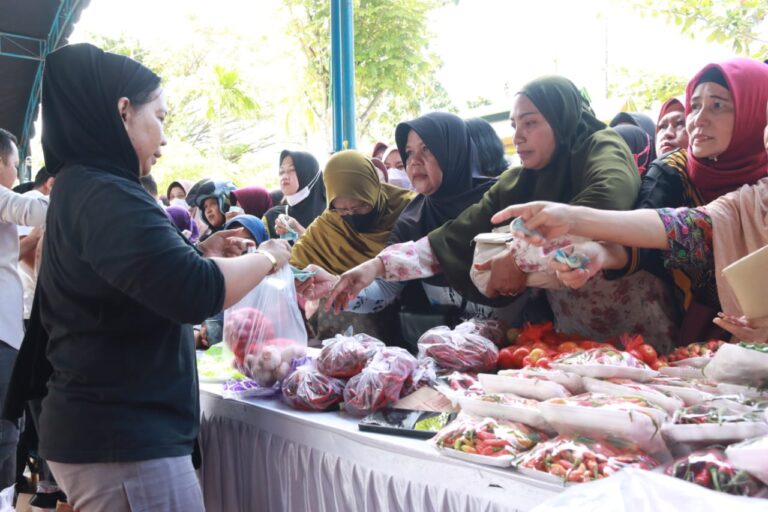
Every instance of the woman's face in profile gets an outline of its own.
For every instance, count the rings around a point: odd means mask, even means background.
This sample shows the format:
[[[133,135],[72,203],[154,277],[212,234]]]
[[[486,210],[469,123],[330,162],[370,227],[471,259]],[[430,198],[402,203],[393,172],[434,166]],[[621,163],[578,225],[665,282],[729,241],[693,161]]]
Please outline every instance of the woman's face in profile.
[[[151,101],[137,106],[133,105],[128,98],[121,98],[118,102],[118,108],[123,119],[126,131],[139,159],[140,169],[140,175],[145,176],[149,174],[152,167],[162,155],[161,149],[167,142],[163,129],[163,125],[167,112],[167,107],[162,89],[158,89],[152,96]]]
[[[542,169],[551,161],[556,149],[556,144],[554,132],[547,120],[531,100],[523,94],[518,94],[515,99],[510,117],[512,127],[515,131],[514,142],[519,156],[525,168],[537,170]]]

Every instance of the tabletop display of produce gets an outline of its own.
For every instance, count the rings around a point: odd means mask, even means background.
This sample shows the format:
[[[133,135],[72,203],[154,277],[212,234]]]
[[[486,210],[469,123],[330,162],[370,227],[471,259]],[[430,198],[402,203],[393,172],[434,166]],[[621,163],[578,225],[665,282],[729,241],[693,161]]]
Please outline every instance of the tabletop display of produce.
[[[768,497],[768,344],[710,341],[679,347],[669,354],[660,354],[639,335],[627,335],[604,343],[556,332],[550,322],[508,330],[498,321],[470,320],[455,328],[439,327],[426,331],[419,341],[417,356],[361,333],[340,335],[324,341],[317,357],[307,357],[292,344],[295,361],[286,360],[291,352],[274,341],[277,336],[268,331],[256,352],[243,336],[243,326],[266,321],[250,312],[228,317],[235,325],[225,327],[225,334],[234,333],[231,345],[235,368],[257,381],[249,386],[266,388],[292,407],[305,411],[341,410],[342,414],[360,417],[394,406],[401,398],[425,386],[441,392],[460,414],[429,440],[440,454],[523,473],[530,477],[570,485],[608,477],[626,467],[655,471],[718,491],[747,496]],[[215,364],[200,355],[201,374],[215,380],[212,372],[228,373],[219,360]],[[266,362],[258,353],[275,348]]]

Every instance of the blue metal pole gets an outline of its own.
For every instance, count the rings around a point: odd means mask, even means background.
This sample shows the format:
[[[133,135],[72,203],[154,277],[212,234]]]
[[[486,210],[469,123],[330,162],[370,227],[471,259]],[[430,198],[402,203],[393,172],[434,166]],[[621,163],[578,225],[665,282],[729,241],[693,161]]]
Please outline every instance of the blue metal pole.
[[[354,22],[352,0],[341,0],[341,54],[343,79],[343,122],[346,149],[356,149],[355,93]]]
[[[341,0],[331,0],[330,5],[331,55],[331,78],[332,100],[333,138],[333,151],[339,151],[343,149],[344,134],[343,119],[343,90],[341,52]]]

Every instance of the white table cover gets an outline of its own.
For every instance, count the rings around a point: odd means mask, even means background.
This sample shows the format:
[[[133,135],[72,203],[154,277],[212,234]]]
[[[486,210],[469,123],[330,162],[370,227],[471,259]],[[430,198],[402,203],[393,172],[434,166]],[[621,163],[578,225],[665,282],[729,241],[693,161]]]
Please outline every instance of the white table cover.
[[[276,400],[226,400],[221,397],[218,385],[202,384],[201,389],[201,445],[203,453],[203,465],[200,473],[207,512],[267,511],[286,512],[464,511],[479,512],[528,510],[563,490],[563,486],[529,478],[512,470],[482,466],[441,456],[425,441],[385,435],[359,432],[356,419],[337,413],[308,413],[296,411]]]

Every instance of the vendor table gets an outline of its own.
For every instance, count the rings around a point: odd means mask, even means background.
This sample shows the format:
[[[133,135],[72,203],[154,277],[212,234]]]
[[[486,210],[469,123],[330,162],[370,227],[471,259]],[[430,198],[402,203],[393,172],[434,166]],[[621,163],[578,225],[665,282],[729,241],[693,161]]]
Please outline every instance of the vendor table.
[[[285,512],[462,511],[481,512],[527,510],[564,489],[561,485],[536,480],[507,469],[488,467],[441,456],[425,441],[358,431],[357,419],[336,412],[310,413],[293,410],[278,400],[255,399],[231,400],[222,398],[219,385],[202,383],[200,400],[202,409],[200,441],[203,454],[203,465],[200,473],[207,512]]]

